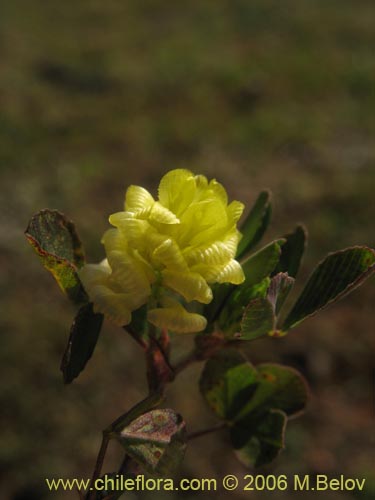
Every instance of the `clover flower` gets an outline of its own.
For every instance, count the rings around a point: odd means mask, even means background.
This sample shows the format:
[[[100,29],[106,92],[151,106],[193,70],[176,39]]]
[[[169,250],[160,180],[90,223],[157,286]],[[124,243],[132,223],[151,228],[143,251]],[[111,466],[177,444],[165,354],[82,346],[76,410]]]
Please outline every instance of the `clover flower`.
[[[121,326],[131,322],[131,312],[148,303],[148,321],[156,326],[179,333],[198,332],[205,328],[206,320],[203,316],[187,311],[181,302],[189,303],[195,301],[205,304],[209,303],[213,297],[210,285],[214,283],[224,283],[241,284],[244,279],[242,268],[234,258],[241,235],[235,226],[244,208],[242,203],[233,200],[229,205],[226,192],[222,185],[215,180],[208,181],[206,177],[193,174],[184,168],[169,171],[160,181],[157,200],[145,189],[139,186],[130,186],[126,193],[124,211],[110,215],[109,221],[113,227],[104,234],[103,239],[107,258],[99,264],[87,264],[80,271],[81,280],[96,309]]]

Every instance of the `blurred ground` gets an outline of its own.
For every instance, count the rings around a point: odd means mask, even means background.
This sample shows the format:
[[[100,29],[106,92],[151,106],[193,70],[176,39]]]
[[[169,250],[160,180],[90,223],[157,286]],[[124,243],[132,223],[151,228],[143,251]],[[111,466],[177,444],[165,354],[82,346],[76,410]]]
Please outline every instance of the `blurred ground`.
[[[328,251],[360,243],[374,246],[375,128],[375,3],[369,0],[315,0],[191,1],[184,5],[160,0],[48,2],[40,0],[3,0],[0,9],[0,141],[1,316],[0,387],[1,419],[0,479],[2,498],[16,500],[75,498],[73,493],[48,494],[43,482],[46,477],[86,477],[91,471],[99,443],[99,430],[145,395],[146,388],[141,354],[126,335],[107,323],[96,352],[85,373],[72,386],[64,388],[58,367],[74,312],[26,244],[23,232],[31,215],[43,207],[57,208],[75,220],[91,262],[103,256],[99,238],[107,226],[107,216],[121,207],[125,187],[131,183],[154,189],[165,170],[182,166],[218,179],[226,186],[231,197],[251,204],[260,190],[268,186],[274,193],[274,217],[266,241],[282,234],[301,221],[309,228],[310,242],[299,283]],[[289,364],[303,371],[312,386],[312,400],[306,415],[289,425],[286,450],[275,463],[259,471],[265,473],[348,475],[367,478],[366,491],[360,497],[369,499],[375,494],[374,455],[373,359],[375,350],[373,309],[375,289],[373,280],[344,301],[308,322],[282,340],[263,340],[249,346],[249,354],[255,362],[273,360]],[[181,477],[221,477],[228,473],[244,475],[247,471],[233,458],[225,434],[191,442]],[[169,404],[184,415],[192,431],[206,426],[213,421],[192,381],[199,379],[200,365],[184,373],[169,393]],[[176,354],[182,354],[193,339],[175,339]],[[325,498],[355,499],[354,493],[325,493]],[[246,498],[240,492],[203,498]],[[120,458],[115,446],[107,468]],[[289,498],[290,492],[271,494],[276,498]],[[267,493],[257,493],[252,498],[267,498]]]

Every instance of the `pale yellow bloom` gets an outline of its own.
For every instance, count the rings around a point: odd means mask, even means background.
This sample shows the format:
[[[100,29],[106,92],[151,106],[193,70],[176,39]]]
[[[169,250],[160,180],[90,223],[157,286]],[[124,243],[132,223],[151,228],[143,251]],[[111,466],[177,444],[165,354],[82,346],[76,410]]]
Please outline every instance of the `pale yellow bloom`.
[[[120,325],[127,325],[131,320],[131,312],[148,302],[151,297],[156,305],[148,311],[148,320],[158,327],[182,333],[201,331],[206,327],[206,319],[198,314],[188,312],[179,302],[168,297],[172,291],[188,303],[194,301],[206,304],[212,300],[211,286],[214,282],[240,284],[244,279],[242,268],[234,258],[240,237],[236,225],[245,206],[236,200],[228,204],[227,194],[222,185],[215,180],[208,181],[203,175],[193,175],[189,170],[177,169],[169,172],[161,180],[158,191],[158,200],[154,199],[148,191],[138,186],[130,186],[126,193],[124,211],[113,214],[108,218],[114,228],[107,231],[102,238],[108,258],[100,264],[84,266],[80,274],[84,287],[98,310]]]

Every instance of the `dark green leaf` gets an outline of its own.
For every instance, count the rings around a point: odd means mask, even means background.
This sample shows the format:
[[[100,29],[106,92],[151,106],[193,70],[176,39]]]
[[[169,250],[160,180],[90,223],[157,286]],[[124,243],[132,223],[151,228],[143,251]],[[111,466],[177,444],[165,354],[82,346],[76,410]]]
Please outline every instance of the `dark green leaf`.
[[[270,278],[265,278],[263,281],[250,287],[245,287],[235,290],[225,304],[218,319],[218,323],[220,328],[223,332],[226,339],[232,339],[236,337],[241,328],[241,323],[245,309],[251,301],[260,298],[265,298],[270,282]]]
[[[245,282],[237,286],[231,285],[227,288],[228,292],[220,311],[219,316],[219,322],[220,328],[224,331],[226,336],[230,337],[239,330],[244,310],[251,300],[257,298],[265,298],[270,281],[269,276],[277,264],[281,251],[281,246],[285,240],[276,240],[258,251],[247,259],[242,265],[245,276]]]
[[[225,349],[209,360],[207,362],[200,378],[200,389],[202,394],[213,411],[222,419],[233,419],[241,408],[246,404],[253,394],[256,388],[257,380],[257,373],[254,367],[248,362],[244,356],[234,349]]]
[[[131,323],[123,328],[130,331],[135,338],[146,343],[147,343],[147,336],[146,332],[147,320],[147,312],[148,308],[147,303],[139,308],[132,312],[131,319]]]
[[[283,410],[287,415],[293,415],[301,411],[306,405],[308,394],[307,384],[301,375],[292,368],[276,364],[262,364],[254,368],[241,353],[233,349],[226,349],[221,351],[207,362],[201,376],[200,387],[202,393],[212,410],[221,418],[236,422],[247,419],[250,414],[257,418],[263,415],[271,409]]]
[[[284,438],[287,419],[285,413],[279,410],[271,410],[259,420],[256,421],[251,418],[234,425],[231,431],[231,440],[237,456],[240,461],[247,467],[258,467],[266,464],[272,461],[284,447]]]
[[[45,268],[51,272],[60,287],[69,297],[74,303],[82,303],[87,301],[87,296],[78,277],[77,271],[84,263],[84,256],[82,246],[73,223],[62,214],[57,211],[45,209],[41,211],[33,216],[25,232],[26,238],[39,256]]]
[[[284,237],[286,241],[282,248],[279,262],[274,272],[276,274],[281,272],[286,273],[294,279],[297,275],[306,246],[307,236],[307,231],[305,227],[299,224],[293,232],[286,235]]]
[[[243,236],[238,246],[236,260],[240,259],[250,251],[261,239],[269,223],[271,214],[270,193],[269,191],[262,191],[241,227],[241,232]]]
[[[273,409],[281,410],[289,416],[297,413],[304,409],[308,398],[308,387],[303,377],[297,371],[292,368],[276,364],[266,363],[257,366],[258,378],[258,385],[252,398],[242,408],[236,416],[236,420],[239,421],[251,414],[254,415],[262,415],[267,411]]]
[[[245,276],[245,282],[240,287],[244,286],[249,287],[261,282],[264,278],[269,276],[278,264],[281,253],[281,249],[285,241],[283,238],[270,243],[242,262],[242,266]]]
[[[330,254],[319,264],[310,277],[301,295],[287,317],[282,327],[285,331],[295,326],[307,317],[311,316],[319,310],[340,299],[362,283],[375,269],[375,250],[365,247],[353,247]]]
[[[200,379],[200,387],[202,394],[211,408],[218,417],[226,421],[231,430],[231,440],[240,460],[247,465],[261,465],[270,461],[275,457],[283,446],[283,441],[286,417],[295,415],[305,407],[307,401],[308,391],[307,386],[302,376],[294,369],[274,364],[262,364],[255,368],[248,362],[244,356],[234,349],[223,349],[207,362]]]
[[[273,306],[267,298],[256,298],[250,302],[245,311],[242,319],[240,332],[236,336],[237,339],[246,340],[253,340],[259,337],[266,335],[274,329],[276,321]]]
[[[124,447],[127,453],[140,464],[149,472],[153,474],[169,475],[178,467],[183,458],[186,447],[186,433],[185,424],[181,416],[177,414],[171,409],[157,409],[143,414],[119,432],[116,437]]]
[[[231,440],[240,460],[247,465],[261,465],[270,461],[275,457],[283,446],[283,441],[286,417],[295,415],[305,407],[307,401],[308,391],[307,386],[302,376],[294,369],[274,364],[263,364],[255,368],[248,362],[244,356],[234,349],[224,349],[207,362],[200,379],[200,387],[202,394],[211,408],[219,418],[226,420],[231,429]]]
[[[264,297],[269,284],[268,276],[271,274],[278,262],[281,251],[281,247],[285,240],[281,239],[270,243],[246,259],[242,264],[245,276],[245,282],[238,286],[227,284],[222,284],[213,288],[214,294],[213,300],[204,309],[204,314],[209,324],[213,322],[220,316],[219,322],[222,329],[226,331],[229,327],[231,331],[238,330],[239,324],[243,314],[243,310],[248,304],[251,299],[258,297]]]
[[[79,374],[84,368],[86,364],[93,354],[101,328],[103,320],[103,315],[94,313],[91,302],[81,307],[72,325],[68,344],[62,359],[61,368],[65,383],[71,383]]]
[[[251,299],[260,295],[258,294],[254,295],[254,287],[261,287],[263,292],[260,296],[264,296],[269,284],[268,278],[271,273],[277,264],[281,251],[281,246],[285,240],[276,240],[258,251],[247,259],[242,265],[245,276],[245,280],[241,285],[235,286],[231,285],[231,291],[227,300],[226,305],[230,310],[237,306],[245,307]],[[242,315],[242,311],[239,313]]]
[[[274,311],[277,316],[279,312],[294,284],[295,280],[286,273],[279,273],[273,277],[270,283],[267,293],[267,299],[271,302]]]
[[[224,306],[226,301],[232,292],[234,288],[231,284],[224,283],[222,284],[213,284],[211,288],[213,292],[213,300],[208,304],[203,306],[203,315],[207,318],[208,326],[210,327],[220,314]]]

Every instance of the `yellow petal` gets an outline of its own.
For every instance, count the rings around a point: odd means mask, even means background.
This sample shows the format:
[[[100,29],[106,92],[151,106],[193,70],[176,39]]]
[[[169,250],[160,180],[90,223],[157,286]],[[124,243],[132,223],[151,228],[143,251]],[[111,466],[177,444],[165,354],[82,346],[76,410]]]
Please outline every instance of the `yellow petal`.
[[[224,283],[241,284],[245,279],[245,277],[241,266],[236,260],[232,259],[219,273],[216,278],[217,283]]]
[[[130,314],[131,300],[133,298],[125,294],[118,293],[111,288],[110,280],[111,270],[106,259],[99,264],[87,264],[78,272],[83,285],[91,300],[94,304],[94,311],[100,312],[120,326],[129,323],[131,318]]]
[[[109,263],[112,269],[111,282],[119,286],[124,293],[132,294],[132,301],[136,304],[143,303],[149,296],[151,292],[150,285],[145,272],[141,265],[142,264],[138,261],[127,252],[112,251],[108,256]]]
[[[144,188],[139,186],[131,185],[127,190],[125,200],[125,210],[130,212],[134,212],[136,213],[152,207],[155,200],[149,192]]]
[[[208,186],[208,182],[207,178],[203,175],[195,175],[194,178],[197,190],[197,192],[196,197],[198,202],[198,197],[200,200],[200,198],[206,191]]]
[[[158,202],[155,202],[152,208],[149,216],[149,220],[164,224],[179,224],[180,221],[173,212],[166,208]]]
[[[207,304],[212,300],[212,291],[205,280],[198,273],[188,272],[177,272],[166,269],[162,271],[162,284],[183,296],[188,302],[195,300]]]
[[[216,242],[206,245],[191,248],[187,251],[184,254],[189,265],[201,264],[214,265],[222,264],[227,263],[229,259],[233,257],[232,252],[232,247],[221,241],[216,241]]]
[[[232,259],[233,258],[234,258],[236,254],[238,245],[239,242],[242,237],[242,234],[236,229],[233,230],[228,232],[224,239],[224,242],[226,246],[230,251]]]
[[[107,254],[112,251],[118,250],[119,251],[127,249],[127,242],[122,233],[117,228],[113,228],[107,230],[104,234],[101,241],[105,248]]]
[[[187,264],[181,252],[179,247],[175,241],[169,238],[168,238],[155,249],[152,255],[152,259],[158,263],[162,264],[169,269],[179,271],[189,270]]]
[[[97,285],[92,290],[92,299],[95,305],[94,310],[103,314],[109,319],[118,325],[123,326],[131,322],[131,314],[128,301],[128,294],[122,294],[114,293],[110,288],[103,285]]]
[[[234,223],[236,223],[240,218],[243,212],[244,208],[244,204],[238,201],[234,200],[227,206],[228,218]]]
[[[151,264],[148,259],[141,255],[139,251],[135,249],[129,249],[129,252],[132,257],[138,261],[149,283],[152,284],[156,281],[156,275],[154,267]]]
[[[181,305],[177,305],[174,307],[166,307],[153,309],[148,312],[148,321],[159,328],[164,328],[176,333],[192,333],[204,330],[207,324],[207,320],[199,314],[187,312]]]
[[[105,283],[108,277],[111,273],[111,269],[106,258],[99,264],[86,264],[78,271],[79,277],[86,291],[90,295],[90,289],[97,284],[101,284]]]
[[[208,188],[213,194],[214,198],[218,199],[226,206],[228,202],[228,197],[225,188],[218,182],[214,179],[212,180],[211,180],[208,186]]]
[[[156,229],[151,226],[149,227],[151,227],[150,231],[146,232],[145,236],[144,237],[144,242],[147,248],[147,257],[150,261],[152,265],[152,263],[154,250],[164,243],[165,241],[169,239],[168,235],[161,234],[155,230]]]
[[[158,190],[159,200],[162,205],[172,211],[178,217],[180,217],[181,213],[188,207],[194,198],[196,191],[196,183],[193,175],[189,170],[183,169],[175,169],[164,175],[160,182]]]
[[[191,272],[197,273],[201,275],[206,281],[209,284],[215,283],[217,281],[217,277],[220,273],[221,271],[224,267],[224,265],[209,265],[201,263],[200,263],[190,267]]]
[[[227,213],[225,208],[219,200],[206,200],[192,205],[187,209],[183,216],[183,222],[187,230],[183,238],[184,244],[193,246],[206,244],[211,241],[221,240],[227,226]]]
[[[129,212],[117,212],[119,213],[112,214],[109,218],[110,223],[114,225],[121,230],[121,233],[125,241],[128,241],[132,247],[137,247],[141,246],[146,242],[143,241],[147,232],[151,230],[150,223],[146,220],[140,219],[133,216],[129,216]],[[127,247],[127,245],[123,245],[123,249]]]

